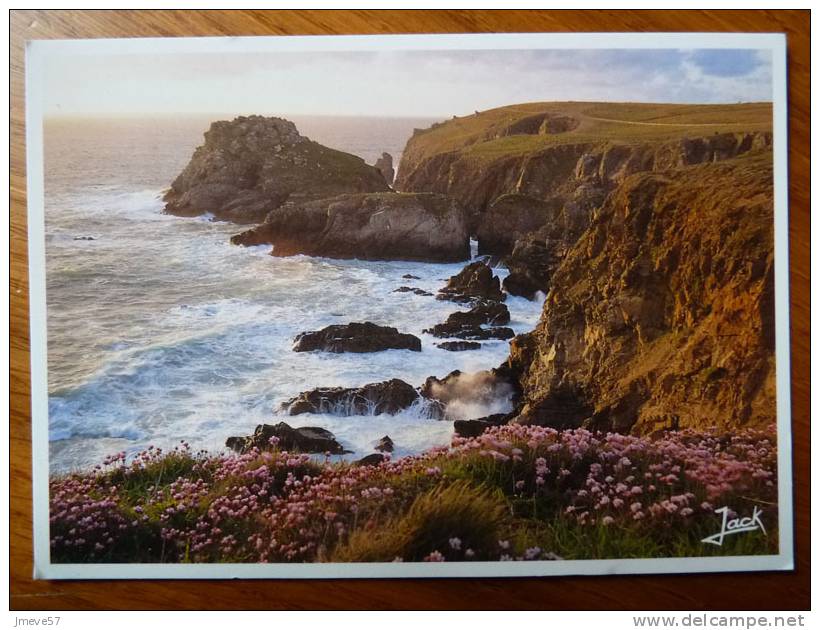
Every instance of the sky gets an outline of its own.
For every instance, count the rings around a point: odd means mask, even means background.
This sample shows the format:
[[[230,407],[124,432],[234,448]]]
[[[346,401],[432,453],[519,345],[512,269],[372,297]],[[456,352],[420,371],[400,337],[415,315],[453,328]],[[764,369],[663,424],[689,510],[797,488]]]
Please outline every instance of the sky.
[[[694,50],[619,50],[495,50],[308,52],[66,55],[48,57],[45,67],[45,115],[52,116],[210,113],[441,117],[466,114],[508,104],[538,101],[629,101],[691,103],[724,103],[772,100],[771,58],[769,51],[704,49]]]

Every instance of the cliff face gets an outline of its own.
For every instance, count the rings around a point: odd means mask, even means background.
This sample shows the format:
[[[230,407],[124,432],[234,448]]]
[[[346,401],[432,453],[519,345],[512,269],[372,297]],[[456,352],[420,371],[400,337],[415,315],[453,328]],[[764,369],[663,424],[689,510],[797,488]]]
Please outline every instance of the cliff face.
[[[518,239],[549,225],[561,207],[566,207],[564,218],[572,214],[574,224],[588,221],[590,211],[599,205],[604,197],[633,173],[659,171],[728,159],[771,144],[771,108],[766,104],[731,106],[668,106],[631,104],[561,103],[536,103],[506,107],[440,123],[427,130],[417,130],[403,153],[395,188],[404,191],[430,191],[454,196],[465,207],[481,253],[511,254]]]
[[[353,155],[327,148],[300,135],[292,122],[280,118],[249,116],[213,123],[205,135],[205,143],[196,149],[189,164],[174,181],[165,197],[165,212],[182,216],[194,216],[210,212],[219,219],[243,223],[259,223],[272,210],[280,206],[288,199],[314,199],[348,193],[387,191],[388,186],[379,170]]]
[[[719,426],[726,429],[775,421],[773,263],[773,217],[771,152],[761,149],[727,161],[627,176],[591,216],[590,224],[554,271],[541,321],[533,332],[513,339],[508,367],[516,377],[523,393],[517,422],[564,427],[582,425],[602,429],[645,434],[657,429]]]

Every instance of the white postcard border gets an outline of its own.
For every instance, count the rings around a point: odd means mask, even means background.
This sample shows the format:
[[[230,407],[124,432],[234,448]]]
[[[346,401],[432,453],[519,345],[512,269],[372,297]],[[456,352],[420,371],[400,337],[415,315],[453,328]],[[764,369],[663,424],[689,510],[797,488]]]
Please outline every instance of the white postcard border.
[[[158,38],[28,41],[26,48],[26,121],[31,380],[34,579],[125,579],[352,578],[484,577],[684,573],[790,570],[794,568],[791,420],[788,237],[788,133],[785,35],[774,33],[754,34],[732,33],[527,33],[519,34],[381,35],[252,37]],[[778,458],[779,551],[778,555],[687,558],[541,561],[525,562],[247,564],[55,564],[50,562],[48,506],[48,415],[43,140],[43,59],[50,55],[82,55],[151,53],[160,54],[204,52],[213,53],[421,50],[548,49],[745,49],[769,50],[772,55],[774,190],[775,316]]]

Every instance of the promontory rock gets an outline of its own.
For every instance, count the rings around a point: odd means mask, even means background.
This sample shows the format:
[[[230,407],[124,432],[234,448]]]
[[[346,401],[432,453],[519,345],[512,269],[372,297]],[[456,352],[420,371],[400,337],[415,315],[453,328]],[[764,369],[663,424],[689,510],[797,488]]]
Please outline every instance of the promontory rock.
[[[413,335],[399,332],[396,328],[377,325],[370,322],[332,325],[317,331],[303,332],[295,338],[293,350],[297,352],[314,351],[318,350],[335,353],[342,353],[346,352],[363,353],[375,352],[392,349],[401,349],[415,351],[421,351],[421,342],[419,338]]]
[[[300,135],[294,123],[281,118],[257,116],[241,116],[230,121],[213,122],[204,136],[204,144],[197,148],[187,166],[173,182],[165,197],[165,213],[183,216],[195,216],[211,212],[218,219],[242,223],[259,223],[271,211],[288,200],[325,198],[345,193],[377,192],[389,190],[382,173],[359,157],[329,148]]]
[[[246,245],[273,244],[273,256],[289,256],[299,254],[345,259],[354,258],[369,260],[402,260],[440,262],[458,262],[469,258],[469,232],[465,214],[457,202],[442,195],[422,193],[380,193],[376,194],[352,194],[305,202],[289,202],[269,213],[262,224],[232,238],[233,244]]]
[[[307,413],[327,413],[344,416],[355,415],[367,415],[394,414],[411,406],[419,397],[417,390],[407,383],[398,379],[392,379],[387,381],[352,388],[332,387],[318,388],[303,392],[283,404],[282,409],[291,415]]]

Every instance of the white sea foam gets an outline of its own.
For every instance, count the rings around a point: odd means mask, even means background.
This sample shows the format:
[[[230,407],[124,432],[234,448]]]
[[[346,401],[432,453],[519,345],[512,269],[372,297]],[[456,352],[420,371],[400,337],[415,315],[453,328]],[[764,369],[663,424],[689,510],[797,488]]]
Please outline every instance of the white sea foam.
[[[229,237],[244,228],[203,218],[195,220],[163,215],[160,186],[137,188],[126,175],[116,185],[78,186],[66,172],[47,196],[47,258],[51,465],[54,472],[92,465],[116,450],[136,451],[153,444],[167,448],[185,438],[196,448],[222,449],[227,436],[249,434],[258,423],[284,421],[294,426],[321,426],[331,430],[356,457],[372,451],[373,443],[387,433],[395,441],[397,457],[450,441],[452,423],[431,419],[422,405],[416,405],[396,415],[339,416],[330,413],[286,416],[277,411],[282,402],[304,390],[322,386],[356,386],[397,377],[418,387],[430,374],[441,378],[456,368],[469,373],[498,366],[508,355],[508,341],[486,341],[480,351],[450,352],[434,347],[439,340],[421,332],[464,306],[410,293],[394,293],[403,284],[434,292],[464,265],[272,257],[268,246],[245,248],[230,245]],[[367,354],[293,353],[291,344],[298,333],[334,324],[366,320],[420,336],[423,352],[393,350]],[[540,303],[512,297],[507,302],[516,334],[532,329],[540,313]],[[119,174],[102,152],[98,168],[112,181]],[[159,173],[177,172],[181,158],[173,154],[175,162],[152,167]],[[147,151],[140,163],[149,164],[151,157]],[[404,273],[421,277],[417,280],[403,279]],[[96,240],[73,240],[88,235]]]

